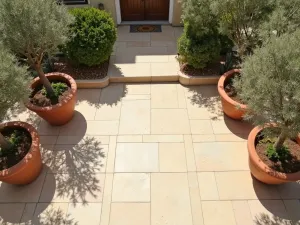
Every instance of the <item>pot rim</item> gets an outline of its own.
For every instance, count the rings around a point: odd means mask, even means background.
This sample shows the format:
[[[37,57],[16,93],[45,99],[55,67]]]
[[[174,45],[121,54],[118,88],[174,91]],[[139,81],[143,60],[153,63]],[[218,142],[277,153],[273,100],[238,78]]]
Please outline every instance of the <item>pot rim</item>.
[[[29,150],[23,159],[13,166],[7,169],[1,170],[0,171],[0,177],[9,177],[13,175],[18,172],[18,173],[26,168],[26,165],[28,161],[32,159],[33,152],[39,149],[40,139],[37,130],[31,125],[25,122],[19,121],[11,121],[13,122],[8,122],[0,124],[0,130],[1,130],[6,127],[21,127],[27,130],[29,133],[31,137],[32,143],[31,141],[31,146]]]
[[[46,77],[50,77],[59,76],[65,78],[69,83],[71,87],[71,91],[63,100],[63,101],[55,105],[51,106],[41,107],[33,104],[28,100],[25,104],[28,108],[34,111],[39,111],[41,112],[54,110],[55,109],[61,107],[66,104],[76,95],[77,87],[76,81],[69,75],[64,73],[56,72],[52,72],[54,73],[50,73],[46,74]],[[39,76],[32,81],[31,86],[36,83],[40,81],[40,80]]]
[[[237,107],[243,110],[246,110],[248,105],[242,104],[236,101],[229,97],[225,90],[225,81],[229,78],[235,73],[239,73],[242,71],[239,69],[233,69],[223,74],[220,78],[218,82],[218,91],[221,97],[226,101],[232,105],[239,106]]]
[[[250,133],[248,137],[247,145],[248,147],[249,156],[254,163],[255,161],[256,166],[260,168],[259,169],[263,171],[269,175],[281,180],[286,181],[299,181],[300,175],[300,171],[293,173],[285,173],[277,171],[273,169],[268,166],[261,160],[256,151],[255,141],[258,134],[264,129],[271,126],[272,125],[267,125],[263,127],[258,126],[254,128],[253,129]],[[296,140],[299,145],[300,145],[300,136],[299,134]]]

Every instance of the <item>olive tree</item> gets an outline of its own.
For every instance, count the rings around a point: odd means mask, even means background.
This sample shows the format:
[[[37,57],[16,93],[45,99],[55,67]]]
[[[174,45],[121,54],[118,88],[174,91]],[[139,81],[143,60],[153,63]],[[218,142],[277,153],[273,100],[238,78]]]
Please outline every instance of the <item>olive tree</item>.
[[[220,32],[229,37],[234,43],[237,46],[238,52],[241,57],[248,54],[252,52],[252,50],[257,44],[259,40],[258,35],[258,29],[260,25],[267,17],[271,12],[274,4],[273,0],[212,0],[211,8],[214,13],[219,20],[220,26]]]
[[[14,108],[18,102],[22,100],[25,96],[29,94],[29,90],[28,86],[30,81],[28,72],[27,71],[27,67],[17,65],[17,61],[16,57],[12,54],[0,44],[0,104],[0,122],[7,118],[7,111]],[[0,151],[1,153],[1,148],[6,149],[9,145],[9,144],[0,132]]]
[[[42,68],[42,62],[43,58],[46,54],[50,54],[56,50],[57,46],[62,44],[67,40],[68,28],[72,21],[72,17],[68,12],[65,6],[58,4],[56,0],[0,0],[0,37],[6,46],[12,50],[16,54],[26,57],[30,66],[37,71],[39,77],[49,96],[55,97],[53,90],[49,81],[46,77]]]
[[[235,81],[234,85],[237,88],[239,97],[247,104],[248,111],[246,117],[248,119],[252,119],[256,125],[263,126],[273,124],[277,127],[272,127],[268,130],[274,137],[278,137],[273,147],[277,151],[281,149],[286,138],[294,138],[300,133],[300,55],[300,50],[299,46],[300,40],[300,30],[291,34],[285,34],[279,37],[274,37],[269,41],[265,43],[262,47],[255,50],[253,55],[246,58],[242,66],[242,75],[240,79]]]

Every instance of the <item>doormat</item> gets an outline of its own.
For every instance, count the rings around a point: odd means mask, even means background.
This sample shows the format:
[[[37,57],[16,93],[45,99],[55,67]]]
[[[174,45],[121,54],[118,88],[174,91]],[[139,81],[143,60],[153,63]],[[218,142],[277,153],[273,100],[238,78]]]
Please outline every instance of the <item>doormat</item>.
[[[162,28],[161,25],[130,25],[130,31],[131,33],[146,32],[162,32]]]

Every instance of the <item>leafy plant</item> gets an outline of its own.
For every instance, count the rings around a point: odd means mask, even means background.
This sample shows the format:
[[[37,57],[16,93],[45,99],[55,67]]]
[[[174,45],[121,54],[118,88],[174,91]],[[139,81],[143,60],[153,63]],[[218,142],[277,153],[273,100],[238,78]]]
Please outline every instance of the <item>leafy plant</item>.
[[[15,53],[25,57],[30,66],[37,71],[39,77],[48,94],[52,97],[53,102],[56,103],[57,99],[49,81],[45,75],[42,66],[42,61],[45,55],[51,55],[57,48],[57,46],[62,44],[66,41],[69,27],[73,20],[73,17],[68,13],[67,8],[63,5],[59,5],[56,0],[0,0],[0,37],[3,41],[5,45]]]
[[[277,150],[275,149],[273,144],[269,144],[266,151],[266,154],[269,159],[275,162],[280,161],[282,162],[287,160],[291,155],[288,148],[285,146],[283,146]]]
[[[179,61],[187,63],[195,68],[204,68],[208,63],[217,58],[220,54],[220,39],[218,29],[218,22],[216,18],[211,12],[210,7],[210,0],[182,0],[183,7],[184,32],[178,41]]]
[[[7,112],[9,108],[13,110],[17,102],[21,101],[24,97],[28,95],[30,91],[28,87],[30,81],[30,77],[27,71],[27,67],[18,65],[17,58],[13,55],[0,43],[0,103],[0,121],[7,119]],[[0,131],[0,151],[7,149],[12,145],[4,137]]]
[[[67,89],[68,91],[68,85],[64,83],[59,82],[57,83],[52,83],[51,85],[54,91],[54,93],[57,98],[63,94]],[[49,97],[49,96],[46,89],[44,87],[42,90],[42,94]]]
[[[287,138],[295,138],[300,132],[300,53],[299,42],[300,44],[300,32],[299,30],[291,34],[284,34],[279,37],[273,37],[260,48],[254,50],[254,54],[246,58],[242,66],[242,75],[239,80],[235,80],[234,85],[238,92],[239,98],[243,100],[247,105],[248,109],[246,119],[252,119],[255,124],[263,127],[268,126],[268,136],[277,138],[274,144],[274,149],[278,152],[282,151],[283,145]]]
[[[85,65],[90,66],[98,65],[108,60],[113,50],[113,46],[116,40],[117,35],[115,25],[111,16],[105,11],[94,8],[75,8],[70,11],[75,18],[75,22],[70,26],[70,30],[69,39],[65,46],[63,46],[63,50],[69,59],[76,63]]]

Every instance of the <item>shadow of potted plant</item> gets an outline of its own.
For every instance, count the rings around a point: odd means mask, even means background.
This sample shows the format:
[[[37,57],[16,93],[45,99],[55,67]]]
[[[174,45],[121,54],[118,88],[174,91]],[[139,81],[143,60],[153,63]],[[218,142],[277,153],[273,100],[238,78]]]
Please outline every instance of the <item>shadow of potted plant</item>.
[[[243,64],[243,76],[238,80],[234,84],[238,91],[239,97],[246,103],[248,108],[245,118],[253,120],[257,127],[253,129],[249,135],[248,140],[249,161],[250,169],[254,177],[263,182],[269,184],[278,184],[288,182],[292,182],[300,180],[300,116],[300,78],[300,52],[298,47],[300,40],[300,32],[298,31],[292,34],[285,34],[280,37],[273,37],[262,47],[254,51],[254,54],[246,59]]]
[[[36,130],[30,125],[24,122],[7,122],[0,125],[0,180],[12,184],[28,184],[37,178],[40,173],[42,165],[39,144],[39,137]],[[4,120],[8,110],[12,108],[25,96],[29,93],[28,86],[30,79],[26,67],[17,65],[17,60],[12,54],[1,45],[0,48],[0,82],[1,86],[0,91],[0,120]]]
[[[0,6],[1,37],[5,45],[15,53],[25,58],[32,69],[36,70],[38,77],[34,79],[31,85],[32,92],[26,105],[29,109],[35,112],[41,117],[53,125],[63,125],[72,119],[75,107],[77,86],[73,78],[67,74],[57,73],[44,74],[42,62],[45,55],[51,55],[57,48],[57,46],[62,44],[66,41],[68,33],[68,28],[74,19],[68,12],[65,6],[57,4],[57,0],[14,0],[16,1],[2,0]]]

